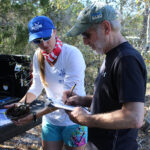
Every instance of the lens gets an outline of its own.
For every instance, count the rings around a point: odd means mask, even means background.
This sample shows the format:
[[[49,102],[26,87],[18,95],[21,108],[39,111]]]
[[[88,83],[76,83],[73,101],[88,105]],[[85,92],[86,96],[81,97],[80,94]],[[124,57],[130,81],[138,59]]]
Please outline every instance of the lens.
[[[33,40],[33,43],[36,44],[40,44],[42,39],[40,38],[41,39],[37,39]]]
[[[52,37],[47,37],[45,38],[41,38],[33,40],[33,43],[35,44],[39,44],[43,41],[42,40],[46,42],[47,41]]]
[[[89,39],[91,36],[91,34],[89,33],[83,32],[85,33],[82,33],[83,38]]]
[[[47,41],[52,37],[47,37],[42,39],[45,41]]]

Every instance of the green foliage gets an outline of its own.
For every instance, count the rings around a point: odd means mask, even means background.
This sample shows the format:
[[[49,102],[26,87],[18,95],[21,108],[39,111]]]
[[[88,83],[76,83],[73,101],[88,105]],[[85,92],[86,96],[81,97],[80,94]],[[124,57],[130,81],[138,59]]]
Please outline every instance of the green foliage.
[[[26,3],[21,2],[13,0],[14,1],[8,0],[4,1],[2,1],[1,0],[0,5],[4,7],[1,7],[0,9],[0,13],[3,15],[0,15],[0,39],[1,43],[0,45],[1,53],[10,54],[25,54],[28,41],[28,33],[27,26],[29,19],[29,18],[33,17],[33,14],[36,14],[37,10],[36,11],[34,3],[30,2]]]
[[[75,46],[79,48],[83,54],[87,65],[85,81],[86,89],[87,94],[93,94],[94,81],[96,77],[103,59],[103,57],[99,55],[95,55],[90,49],[89,47],[83,45],[82,38],[78,36],[74,38],[70,37],[66,37],[67,31],[71,28],[75,21],[80,11],[84,8],[83,1],[86,6],[92,2],[89,0],[85,0],[81,1],[77,0],[0,0],[0,54],[28,54],[32,56],[34,52],[35,47],[36,46],[28,43],[28,21],[32,18],[38,15],[46,15],[52,19],[58,32],[57,33],[62,41]],[[145,40],[140,38],[143,31],[144,12],[144,8],[149,8],[149,0],[139,1],[128,1],[130,0],[123,1],[101,0],[108,3],[113,4],[122,15],[121,19],[122,21],[122,33],[130,42],[136,48],[140,51],[144,49]],[[143,57],[145,58],[146,64],[149,71],[150,62],[149,64],[150,56],[148,53],[144,53]],[[148,76],[150,80],[150,72]]]

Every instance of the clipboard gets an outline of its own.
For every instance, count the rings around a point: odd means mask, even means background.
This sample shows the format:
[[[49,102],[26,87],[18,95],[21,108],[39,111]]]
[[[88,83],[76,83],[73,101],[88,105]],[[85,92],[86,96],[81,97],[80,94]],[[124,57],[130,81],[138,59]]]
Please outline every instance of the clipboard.
[[[12,121],[8,118],[7,117],[5,114],[7,109],[0,109],[0,126],[1,126],[11,123]]]
[[[68,110],[69,111],[73,111],[75,107],[76,108],[78,106],[73,106],[64,104],[60,102],[55,102],[51,99],[48,98],[48,100],[49,102],[47,106],[50,107],[55,107],[61,109]],[[88,114],[91,114],[91,112],[89,112],[86,108],[82,107]]]

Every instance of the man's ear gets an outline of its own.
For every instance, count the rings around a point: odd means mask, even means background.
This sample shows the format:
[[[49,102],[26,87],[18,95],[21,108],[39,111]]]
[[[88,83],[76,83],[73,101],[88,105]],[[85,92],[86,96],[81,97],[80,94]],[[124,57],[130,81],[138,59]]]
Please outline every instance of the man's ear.
[[[106,35],[110,33],[111,29],[111,25],[109,21],[106,20],[102,22],[103,27]]]

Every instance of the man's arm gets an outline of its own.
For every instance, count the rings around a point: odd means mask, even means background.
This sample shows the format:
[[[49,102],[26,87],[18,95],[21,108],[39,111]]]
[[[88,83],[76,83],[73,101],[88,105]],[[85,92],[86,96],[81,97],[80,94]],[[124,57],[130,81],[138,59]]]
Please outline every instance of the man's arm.
[[[102,114],[98,114],[90,115],[85,113],[82,108],[77,108],[72,112],[70,114],[70,118],[75,122],[80,124],[85,125],[89,127],[93,127],[109,129],[120,129],[135,128],[139,128],[143,125],[144,115],[144,103],[138,102],[130,102],[123,105],[122,109],[107,113]]]

